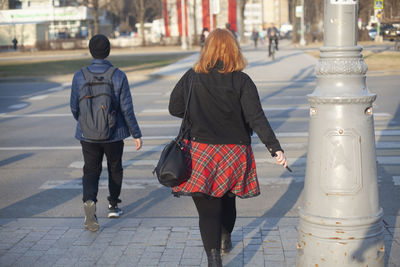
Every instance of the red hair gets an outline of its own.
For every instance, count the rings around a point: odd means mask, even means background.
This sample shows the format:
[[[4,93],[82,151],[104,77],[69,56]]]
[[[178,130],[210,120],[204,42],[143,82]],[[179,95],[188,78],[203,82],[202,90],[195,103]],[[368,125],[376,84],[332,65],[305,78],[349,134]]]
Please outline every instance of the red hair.
[[[209,35],[206,40],[203,48],[201,51],[199,61],[195,64],[194,68],[195,72],[200,73],[208,73],[217,64],[217,60],[223,62],[223,67],[217,71],[221,73],[226,73],[243,70],[247,64],[246,60],[241,53],[239,45],[231,32],[225,29],[214,29]]]

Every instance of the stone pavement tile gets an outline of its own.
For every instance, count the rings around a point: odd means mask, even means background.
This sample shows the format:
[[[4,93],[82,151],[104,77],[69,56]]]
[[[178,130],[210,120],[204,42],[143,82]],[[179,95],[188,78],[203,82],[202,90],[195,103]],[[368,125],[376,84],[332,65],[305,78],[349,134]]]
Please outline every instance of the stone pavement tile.
[[[36,262],[39,258],[39,256],[22,256],[12,265],[15,266],[30,266]]]
[[[394,263],[400,263],[400,244],[396,243],[398,242],[393,242],[391,246],[390,251],[389,260]]]
[[[180,265],[183,266],[200,266],[201,264],[202,259],[199,257],[195,258],[182,258],[180,262]]]
[[[44,254],[43,256],[39,257],[37,261],[32,265],[35,267],[50,267],[54,266],[57,261],[59,260],[60,256],[58,255],[46,255]]]
[[[267,230],[261,229],[261,233],[262,237],[269,236],[279,236],[280,234],[279,230],[278,229],[277,227],[276,230]]]
[[[130,266],[134,267],[135,266],[139,266],[139,258],[124,254],[124,256],[123,254],[115,265],[116,266],[125,266],[130,267]]]
[[[186,244],[185,243],[177,242],[178,243],[168,241],[166,248],[169,249],[181,249],[185,248]]]
[[[5,267],[10,266],[20,258],[24,254],[20,253],[6,253],[6,254],[0,257],[0,266]]]
[[[145,252],[146,246],[141,244],[134,243],[129,245],[128,245],[125,251],[124,250],[124,254],[130,256],[139,257]]]
[[[75,241],[73,244],[75,246],[87,246],[92,244],[97,237],[98,237],[99,233],[96,232],[96,233],[89,231],[84,231]]]
[[[278,227],[287,226],[293,226],[297,227],[297,226],[299,223],[299,218],[297,217],[284,217],[280,218],[280,219],[278,223]]]
[[[105,263],[109,265],[112,265],[117,263],[122,255],[123,255],[125,250],[126,250],[126,246],[110,246],[104,250],[101,256],[98,260],[99,263]]]
[[[283,249],[282,247],[278,248],[274,247],[264,247],[263,254],[264,252],[264,255],[282,254],[284,253]]]
[[[185,259],[202,259],[198,256],[203,254],[204,250],[203,246],[199,247],[187,247],[189,246],[185,247],[182,256],[182,260]]]
[[[175,267],[179,266],[180,262],[181,261],[160,261],[158,265],[158,267]]]
[[[139,266],[155,267],[158,266],[159,262],[159,258],[148,258],[142,257],[139,262],[138,265]]]
[[[36,244],[30,248],[30,251],[45,251],[49,250],[52,246],[49,244]]]
[[[260,237],[258,238],[244,238],[243,241],[244,246],[251,245],[260,245],[260,247],[262,243],[263,243],[261,238]]]
[[[110,241],[111,241],[111,245],[123,245],[127,246],[130,242],[132,238],[135,233],[135,231],[122,231],[112,237]],[[97,239],[96,240],[97,242]]]
[[[283,248],[285,249],[283,250],[296,250],[297,246],[297,239],[287,239],[283,238],[282,240],[281,238]]]
[[[284,261],[266,261],[265,263],[265,267],[289,267],[286,262]],[[290,267],[294,267],[295,265],[291,266]]]
[[[264,238],[262,244],[263,248],[282,248],[281,237],[279,236],[268,236]]]
[[[46,253],[48,251],[40,251],[30,250],[28,251],[22,255],[24,256],[31,257],[31,256],[34,257],[38,256],[40,257]]]
[[[255,253],[257,254],[247,256],[245,252],[244,257],[244,266],[249,266],[253,267],[264,266],[264,256],[260,253]]]
[[[165,261],[169,262],[173,261],[177,261],[179,262],[182,257],[184,249],[168,249],[168,248],[163,251],[160,261],[163,262]]]
[[[272,262],[283,262],[285,259],[283,252],[282,253],[272,254],[270,254],[264,255],[264,260],[267,262],[271,261]]]
[[[73,238],[63,237],[59,239],[51,246],[55,248],[66,249],[72,246],[76,240],[76,238]]]
[[[284,237],[295,238],[296,238],[298,234],[297,230],[295,226],[280,226],[279,229],[280,235]]]
[[[47,232],[42,231],[40,232],[32,232],[25,236],[23,240],[21,241],[30,242],[36,242],[40,240],[45,236]]]
[[[14,246],[8,250],[6,250],[8,254],[9,253],[23,254],[29,250],[29,247],[23,246],[21,246],[17,244],[17,245]]]
[[[243,247],[243,249],[245,253],[245,254],[249,252],[254,253],[252,252],[258,251],[262,251],[262,246],[260,245],[247,245]]]
[[[10,251],[7,249],[0,249],[0,257],[4,255],[6,253]]]
[[[164,253],[165,249],[166,249],[165,246],[158,246],[152,245],[148,245],[145,250],[146,253],[156,252],[160,253]]]
[[[186,242],[186,246],[189,247],[203,247],[203,245],[202,240],[189,240]]]
[[[49,245],[51,246],[55,244],[57,240],[58,239],[43,239],[39,240],[36,244],[37,245]]]

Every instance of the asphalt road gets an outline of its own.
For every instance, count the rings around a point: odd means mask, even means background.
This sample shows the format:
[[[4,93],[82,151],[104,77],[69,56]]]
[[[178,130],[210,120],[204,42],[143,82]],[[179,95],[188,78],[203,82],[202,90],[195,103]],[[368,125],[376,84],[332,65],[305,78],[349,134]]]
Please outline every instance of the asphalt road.
[[[0,81],[0,218],[59,217],[82,217],[81,180],[83,161],[79,143],[74,137],[75,123],[69,109],[70,82],[65,83],[21,81]],[[277,59],[274,63],[267,58],[265,47],[258,50],[246,49],[245,54],[250,64],[246,70],[256,83],[264,109],[284,148],[294,172],[289,173],[279,166],[275,165],[264,147],[255,136],[253,143],[262,193],[258,198],[238,201],[238,216],[247,217],[261,216],[272,217],[296,216],[304,182],[309,108],[306,96],[314,90],[316,79],[313,71],[316,60],[298,50],[284,48],[277,53]],[[124,183],[121,197],[123,201],[121,205],[127,218],[146,217],[197,217],[191,198],[173,198],[168,188],[161,187],[152,173],[163,145],[176,135],[181,122],[167,113],[169,94],[184,68],[178,65],[179,71],[165,79],[151,79],[138,82],[131,81],[135,109],[144,137],[144,149],[136,153],[132,138],[125,141],[124,167]],[[386,215],[399,216],[400,198],[400,112],[398,86],[400,82],[400,75],[367,76],[367,84],[370,91],[379,95],[374,105],[380,201]],[[106,217],[107,173],[104,168],[101,179],[98,208],[98,217]]]

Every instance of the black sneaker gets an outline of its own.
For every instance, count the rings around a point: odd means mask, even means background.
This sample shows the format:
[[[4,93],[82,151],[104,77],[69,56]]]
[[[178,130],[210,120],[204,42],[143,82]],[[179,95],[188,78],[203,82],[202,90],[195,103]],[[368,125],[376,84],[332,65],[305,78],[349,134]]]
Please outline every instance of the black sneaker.
[[[85,228],[91,231],[95,232],[99,229],[99,225],[96,214],[96,205],[94,201],[90,200],[84,202],[84,207],[85,217],[84,224]]]
[[[123,213],[123,212],[120,208],[119,209],[117,204],[115,204],[115,205],[109,204],[109,207],[108,218],[119,218]]]

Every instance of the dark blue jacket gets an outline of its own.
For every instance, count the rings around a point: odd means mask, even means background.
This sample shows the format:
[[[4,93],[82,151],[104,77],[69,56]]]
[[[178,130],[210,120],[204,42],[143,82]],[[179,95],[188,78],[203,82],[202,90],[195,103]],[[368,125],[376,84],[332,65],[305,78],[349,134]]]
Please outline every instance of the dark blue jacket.
[[[117,113],[117,122],[115,130],[112,137],[108,140],[102,142],[113,142],[123,140],[131,135],[135,138],[140,138],[142,135],[134,113],[133,103],[127,78],[124,72],[118,69],[117,69],[112,77],[113,85],[114,83],[115,104],[118,108]],[[79,91],[85,82],[85,80],[81,70],[75,73],[72,84],[71,91],[70,105],[71,111],[75,119],[78,120],[79,113]],[[93,59],[90,66],[88,67],[91,72],[96,73],[104,73],[112,64],[107,60]],[[82,132],[78,121],[77,122],[75,137],[79,140],[91,142],[82,137]]]

